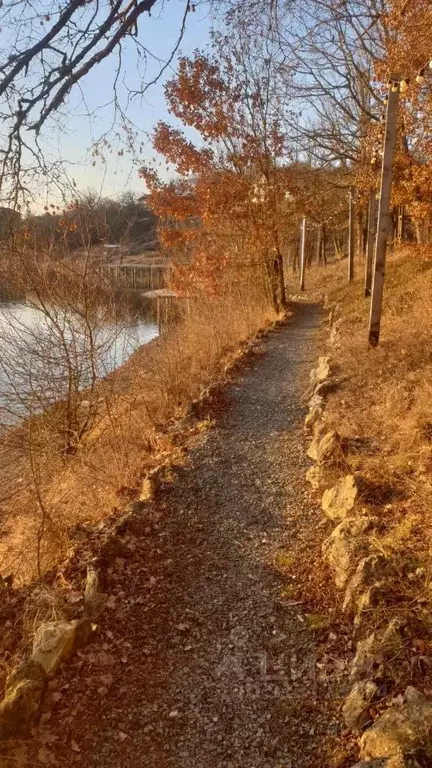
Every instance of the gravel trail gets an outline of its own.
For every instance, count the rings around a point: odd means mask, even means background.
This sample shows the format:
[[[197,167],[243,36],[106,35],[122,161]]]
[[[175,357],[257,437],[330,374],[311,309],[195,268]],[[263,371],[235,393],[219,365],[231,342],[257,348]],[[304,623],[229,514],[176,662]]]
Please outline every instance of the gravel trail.
[[[303,768],[327,765],[321,746],[338,723],[318,699],[314,642],[298,600],[289,600],[289,589],[296,574],[291,574],[289,553],[306,531],[315,531],[321,517],[309,499],[304,477],[307,466],[302,427],[303,410],[300,401],[306,377],[317,356],[315,333],[320,321],[319,308],[298,303],[289,323],[264,338],[237,381],[227,389],[227,406],[213,428],[202,434],[188,456],[188,461],[157,501],[159,521],[144,537],[131,541],[131,558],[117,558],[109,574],[110,605],[102,618],[99,639],[63,670],[52,689],[40,736],[45,764],[99,768]]]

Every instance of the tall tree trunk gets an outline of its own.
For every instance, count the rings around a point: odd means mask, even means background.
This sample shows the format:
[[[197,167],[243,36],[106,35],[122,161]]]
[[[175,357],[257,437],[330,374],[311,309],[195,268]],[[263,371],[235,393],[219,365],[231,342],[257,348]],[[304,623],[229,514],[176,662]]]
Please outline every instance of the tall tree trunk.
[[[283,257],[280,251],[281,250],[277,250],[277,254],[275,260],[277,267],[280,297],[280,304],[282,309],[287,309],[287,302],[285,284],[284,270]]]
[[[326,266],[327,264],[326,247],[327,243],[327,232],[326,225],[324,222],[322,225],[321,249],[320,259],[322,263]]]
[[[272,302],[274,309],[277,315],[280,309],[279,305],[278,294],[278,283],[277,274],[275,270],[275,265],[273,259],[271,259],[268,264],[268,272],[271,290]]]
[[[365,231],[366,227],[365,222],[364,211],[362,206],[358,205],[356,212],[356,235],[357,255],[358,259],[363,259],[365,256],[366,245],[365,236]]]
[[[365,281],[365,297],[371,296],[372,279],[373,261],[376,227],[376,221],[377,199],[375,190],[371,190],[369,197],[368,224],[367,233],[368,231],[366,258]]]
[[[296,274],[299,266],[299,245],[298,240],[297,240],[294,248],[292,260],[292,268],[293,274]]]
[[[335,235],[333,235],[333,240],[336,258],[339,259],[341,258],[341,248],[340,239]]]
[[[424,243],[429,245],[430,241],[430,218],[428,214],[425,219],[424,234]]]
[[[303,218],[302,223],[301,233],[300,256],[300,290],[303,291],[305,290],[305,262],[306,240],[306,218]]]
[[[349,191],[349,219],[348,242],[348,281],[351,282],[354,278],[354,191],[352,186]]]
[[[316,252],[316,261],[318,265],[319,265],[321,261],[322,243],[322,225],[320,224],[317,231]]]
[[[362,211],[362,223],[361,236],[362,240],[361,247],[361,252],[362,258],[366,258],[367,249],[368,235],[368,210],[366,209]]]
[[[422,244],[423,240],[422,235],[422,222],[417,219],[414,224],[416,239],[416,241],[418,245]]]

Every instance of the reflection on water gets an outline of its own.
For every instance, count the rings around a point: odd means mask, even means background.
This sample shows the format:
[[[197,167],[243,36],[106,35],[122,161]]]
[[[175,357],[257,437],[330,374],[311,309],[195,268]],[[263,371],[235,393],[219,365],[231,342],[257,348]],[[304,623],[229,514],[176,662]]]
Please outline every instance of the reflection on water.
[[[27,412],[44,409],[54,402],[63,398],[71,381],[81,389],[89,384],[93,375],[100,379],[121,365],[140,347],[158,336],[158,326],[153,322],[138,320],[131,324],[106,322],[102,316],[90,324],[86,317],[59,309],[49,308],[43,312],[38,308],[19,303],[0,304],[0,423],[10,423]]]

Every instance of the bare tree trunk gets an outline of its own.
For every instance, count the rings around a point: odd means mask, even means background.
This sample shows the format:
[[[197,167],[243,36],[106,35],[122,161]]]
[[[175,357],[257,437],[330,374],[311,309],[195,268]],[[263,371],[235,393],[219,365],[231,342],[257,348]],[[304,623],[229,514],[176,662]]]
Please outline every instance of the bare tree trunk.
[[[326,266],[327,262],[326,252],[327,238],[327,234],[326,225],[324,222],[321,229],[322,233],[321,241],[321,245],[320,262]]]
[[[322,225],[319,225],[317,232],[316,251],[316,261],[319,266],[321,260],[322,240]]]
[[[414,224],[416,239],[416,241],[418,245],[422,244],[423,240],[422,233],[422,222],[418,220],[416,220]]]
[[[339,238],[335,235],[333,235],[333,240],[335,252],[335,256],[339,259],[341,258],[341,246]]]
[[[376,192],[372,190],[369,197],[368,223],[367,234],[366,266],[365,273],[365,297],[371,296],[372,278],[373,260],[375,236],[376,222],[376,215],[377,203]]]
[[[270,286],[271,295],[272,299],[272,304],[275,311],[278,315],[280,309],[279,305],[278,294],[278,278],[276,265],[274,259],[268,258],[265,262],[266,266],[266,270]]]
[[[368,233],[368,210],[365,210],[363,218],[362,233],[361,232],[362,238],[362,258],[366,258],[367,251]]]
[[[350,188],[349,193],[349,221],[348,244],[348,281],[351,282],[354,278],[354,195],[353,188]]]
[[[301,237],[300,256],[300,290],[303,291],[305,290],[305,258],[306,236],[306,218],[304,217],[302,221]]]
[[[276,263],[275,265],[277,269],[279,285],[280,297],[280,304],[283,310],[287,308],[287,302],[285,285],[284,270],[283,257],[280,251],[278,249],[277,254],[275,261]]]
[[[372,347],[376,347],[379,342],[383,292],[385,273],[386,250],[390,219],[389,207],[391,190],[393,157],[397,128],[397,118],[399,95],[399,84],[389,86],[386,121],[380,195],[378,214],[375,259],[369,329],[369,342]]]
[[[299,267],[299,242],[297,238],[293,249],[292,266],[293,275],[294,274],[296,274]]]
[[[358,205],[356,211],[356,217],[355,215],[356,223],[356,250],[358,259],[364,259],[366,252],[366,244],[367,222],[365,222],[364,210],[362,206]]]
[[[287,264],[288,266],[292,266],[293,255],[291,243],[288,243],[287,248]]]
[[[424,231],[424,243],[429,245],[430,241],[430,219],[429,215],[427,215],[425,220]]]

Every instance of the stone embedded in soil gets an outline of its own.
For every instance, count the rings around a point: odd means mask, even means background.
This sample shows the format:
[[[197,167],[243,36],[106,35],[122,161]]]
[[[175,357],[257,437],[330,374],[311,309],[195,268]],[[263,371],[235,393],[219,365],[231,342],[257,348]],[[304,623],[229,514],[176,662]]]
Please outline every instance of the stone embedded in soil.
[[[368,636],[358,641],[355,656],[352,665],[350,676],[352,680],[359,680],[374,677],[374,679],[385,676],[385,661],[394,659],[400,652],[403,646],[403,639],[400,631],[401,627],[401,621],[397,618],[390,621],[385,628],[378,631],[371,632]]]
[[[333,380],[334,381],[328,380],[330,381],[325,381],[321,383],[317,384],[314,390],[314,394],[319,396],[326,397],[327,395],[336,391],[339,385],[337,381]]]
[[[315,438],[319,441],[323,439],[328,432],[328,426],[326,421],[324,417],[316,421],[312,429],[313,438]]]
[[[406,689],[405,696],[405,703],[401,708],[392,707],[384,712],[371,728],[364,732],[360,742],[361,757],[366,759],[387,757],[389,761],[390,768],[405,764],[404,757],[426,747],[430,742],[432,731],[432,700],[427,698],[417,690],[411,686]]]
[[[318,433],[314,438],[306,454],[320,465],[336,463],[340,456],[341,450],[340,438],[337,432],[332,430],[322,437]]]
[[[71,654],[74,648],[78,623],[77,621],[68,622],[64,621],[55,621],[42,624],[38,629],[34,638],[32,656],[33,661],[39,663],[43,668],[48,677],[54,675],[63,660]]]
[[[371,610],[375,608],[384,600],[385,592],[384,585],[380,582],[378,582],[367,589],[359,595],[356,601],[356,612],[354,618],[354,627],[358,628],[361,624],[364,616],[368,614]]]
[[[139,500],[134,500],[127,505],[125,512],[116,523],[113,533],[113,537],[118,540],[126,533],[141,535],[148,524],[150,515],[149,515],[147,503]]]
[[[154,498],[154,493],[153,484],[151,478],[148,477],[144,479],[141,489],[139,500],[142,501],[150,501]]]
[[[104,607],[106,597],[100,589],[100,579],[99,572],[92,563],[87,566],[87,572],[84,595],[84,603],[85,613],[87,617],[94,619],[98,617],[102,611]]]
[[[327,517],[335,521],[340,521],[345,519],[348,514],[354,507],[358,494],[358,486],[354,475],[350,474],[342,478],[331,488],[325,490],[322,499],[322,508]]]
[[[330,345],[334,346],[338,346],[340,342],[340,333],[341,319],[338,319],[332,324],[330,333],[329,340]]]
[[[372,672],[375,660],[374,649],[376,640],[376,636],[375,632],[371,632],[366,638],[359,640],[356,647],[356,652],[352,664],[350,676],[352,680],[360,680],[362,679]]]
[[[313,490],[318,490],[321,480],[321,474],[319,466],[316,465],[309,468],[306,473],[306,479],[311,485]]]
[[[321,396],[317,394],[313,394],[309,400],[308,403],[309,410],[316,408],[321,409],[319,410],[323,411],[324,402],[324,398]]]
[[[42,701],[46,689],[47,677],[42,666],[34,660],[29,660],[22,664],[8,676],[5,688],[5,696],[0,705],[0,740],[7,739],[13,736],[26,735],[30,729],[38,720]]]
[[[310,383],[314,386],[325,381],[329,377],[330,373],[330,358],[328,357],[321,356],[318,361],[317,367],[311,371],[310,376]]]
[[[322,546],[323,555],[328,562],[334,574],[336,586],[341,589],[345,586],[350,575],[354,570],[357,559],[366,548],[366,538],[364,534],[372,527],[375,518],[363,517],[347,518],[336,527],[331,534],[324,542]]]
[[[345,722],[348,728],[355,730],[362,730],[367,724],[371,722],[371,717],[369,713],[369,706],[375,697],[378,691],[378,687],[373,681],[365,680],[366,681],[356,682],[345,700],[342,710]]]
[[[379,553],[362,558],[358,564],[355,572],[349,582],[346,589],[343,605],[344,611],[352,604],[356,602],[357,613],[366,607],[365,596],[370,595],[367,604],[371,604],[370,596],[372,590],[380,586],[382,580],[389,566],[389,560]]]
[[[323,409],[318,405],[314,405],[310,410],[305,419],[305,428],[311,430],[319,419],[323,416]]]

